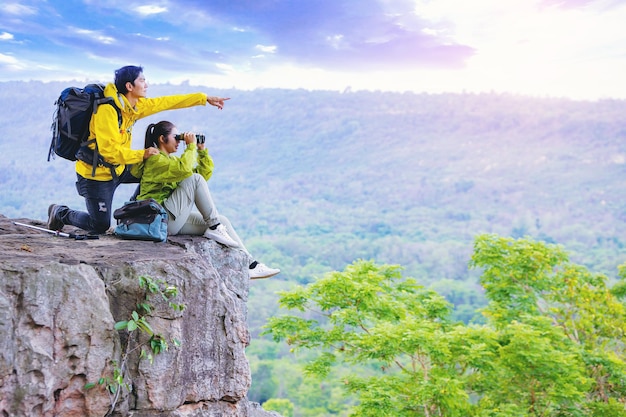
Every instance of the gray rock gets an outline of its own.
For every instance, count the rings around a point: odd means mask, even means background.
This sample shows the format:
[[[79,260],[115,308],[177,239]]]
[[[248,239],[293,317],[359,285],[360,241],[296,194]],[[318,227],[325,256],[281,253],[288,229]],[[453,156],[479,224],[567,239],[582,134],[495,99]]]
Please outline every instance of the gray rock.
[[[188,417],[270,417],[279,415],[248,401],[246,397],[251,381],[249,365],[244,352],[250,337],[246,323],[248,290],[247,257],[242,251],[225,247],[201,237],[176,236],[163,243],[121,240],[113,236],[102,236],[97,240],[73,240],[18,226],[4,216],[0,216],[0,415],[17,416],[125,416],[148,417],[165,416]],[[173,301],[187,306],[182,312],[173,310],[159,294],[150,294],[149,303],[154,307],[147,320],[155,332],[164,336],[169,346],[167,351],[153,356],[153,362],[140,356],[138,345],[147,341],[149,336],[140,332],[115,331],[114,323],[128,319],[147,293],[138,285],[140,275],[163,281],[178,288],[179,294]],[[105,383],[86,390],[85,384],[113,377],[114,369],[122,369],[131,390],[122,389],[117,396],[107,391]],[[45,227],[42,223],[26,219],[17,219],[24,223]],[[173,339],[180,341],[180,347],[174,346]]]

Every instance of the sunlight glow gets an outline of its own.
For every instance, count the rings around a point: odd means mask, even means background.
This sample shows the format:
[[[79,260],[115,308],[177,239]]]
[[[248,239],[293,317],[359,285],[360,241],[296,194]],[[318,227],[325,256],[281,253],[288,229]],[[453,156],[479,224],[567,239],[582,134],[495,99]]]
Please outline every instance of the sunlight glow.
[[[566,9],[543,6],[541,0],[478,0],[461,4],[455,0],[417,0],[415,10],[416,15],[432,22],[435,29],[431,33],[452,39],[456,43],[473,47],[477,52],[469,59],[462,75],[465,85],[475,88],[524,92],[536,95],[564,95],[578,97],[585,97],[591,95],[608,96],[614,94],[616,85],[602,83],[624,71],[624,64],[608,52],[626,41],[623,24],[626,19],[626,5],[619,6],[609,14],[603,11],[601,3],[596,9]],[[437,74],[431,74],[430,79],[440,78]],[[623,87],[619,87],[623,96],[626,92]]]

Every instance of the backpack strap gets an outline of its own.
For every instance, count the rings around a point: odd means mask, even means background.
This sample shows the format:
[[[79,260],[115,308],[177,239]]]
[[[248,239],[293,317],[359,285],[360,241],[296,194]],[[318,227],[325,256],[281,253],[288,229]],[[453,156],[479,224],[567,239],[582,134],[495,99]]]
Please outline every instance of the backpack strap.
[[[76,155],[76,158],[92,166],[92,177],[95,177],[96,166],[101,165],[110,169],[113,179],[117,179],[116,169],[119,165],[112,164],[108,162],[100,155],[96,138],[87,141],[82,145]],[[107,97],[94,101],[93,112],[95,114],[99,105],[105,103],[112,105],[116,110],[118,117],[118,126],[121,130],[122,124],[122,116],[121,111],[115,104],[112,98]],[[95,149],[90,149],[88,145],[93,143],[95,144]]]
[[[130,201],[137,201],[137,197],[138,197],[140,193],[140,189],[141,185],[140,182],[135,189],[129,200]]]

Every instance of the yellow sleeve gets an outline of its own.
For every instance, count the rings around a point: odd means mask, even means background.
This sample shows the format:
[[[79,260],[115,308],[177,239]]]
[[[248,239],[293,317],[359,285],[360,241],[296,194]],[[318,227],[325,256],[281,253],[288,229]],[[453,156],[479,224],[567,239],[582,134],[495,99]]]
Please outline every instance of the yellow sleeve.
[[[153,98],[140,98],[136,106],[138,115],[138,118],[143,118],[161,111],[175,109],[186,108],[199,105],[206,105],[207,101],[207,96],[203,93],[190,93],[192,94],[176,95],[172,95]]]

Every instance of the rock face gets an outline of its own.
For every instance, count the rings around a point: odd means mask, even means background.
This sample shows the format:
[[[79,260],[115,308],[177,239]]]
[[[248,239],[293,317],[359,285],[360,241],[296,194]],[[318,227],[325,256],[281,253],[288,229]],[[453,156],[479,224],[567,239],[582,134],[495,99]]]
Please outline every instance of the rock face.
[[[248,260],[243,252],[200,237],[172,237],[165,243],[121,240],[113,236],[103,236],[97,240],[76,240],[52,235],[15,225],[13,221],[0,215],[0,416],[88,416],[263,417],[278,416],[247,400],[246,396],[250,383],[250,370],[244,351],[250,339],[246,323],[248,287],[247,266]],[[114,330],[115,322],[128,320],[146,298],[152,312],[144,317],[155,333],[161,335],[168,345],[168,349],[149,358],[140,356],[142,350],[150,354],[149,335],[139,330]],[[187,306],[181,311],[171,308],[160,294],[148,292],[138,284],[141,276],[157,282],[162,281],[178,289],[178,295],[170,301]],[[121,386],[115,383],[118,373],[125,376]],[[23,223],[44,226],[28,219],[16,219]],[[90,382],[94,388],[84,388]]]

